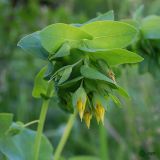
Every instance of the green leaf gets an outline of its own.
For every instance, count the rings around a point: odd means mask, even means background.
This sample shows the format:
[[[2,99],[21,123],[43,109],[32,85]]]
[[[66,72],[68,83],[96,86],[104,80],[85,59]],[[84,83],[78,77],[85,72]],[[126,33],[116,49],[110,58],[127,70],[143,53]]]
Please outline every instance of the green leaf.
[[[129,93],[128,95],[127,91],[124,91],[126,90],[121,87],[119,86],[118,85],[116,91],[121,95],[127,98],[130,98]]]
[[[44,79],[49,80],[50,78],[50,77],[54,71],[55,66],[56,62],[54,61],[48,63],[46,71],[44,75]]]
[[[122,107],[122,105],[120,101],[115,95],[109,94],[109,98],[110,96],[111,98],[117,106]]]
[[[63,73],[58,83],[58,85],[62,84],[64,82],[70,77],[72,70],[72,66],[70,66],[66,68]]]
[[[71,48],[69,44],[69,42],[68,44],[67,42],[63,44],[59,50],[55,53],[54,58],[57,58],[67,56],[70,54],[70,50]]]
[[[26,53],[33,54],[33,55],[43,59],[47,60],[48,56],[49,53],[42,47],[40,40],[39,34],[40,32],[38,31],[33,33],[29,35],[28,35],[23,38],[18,42],[17,46],[21,47]]]
[[[12,123],[13,118],[13,114],[7,113],[0,113],[0,138],[5,135],[6,131],[7,131]]]
[[[43,67],[37,75],[36,75],[34,83],[34,87],[32,92],[32,96],[36,98],[42,98],[43,94],[45,96],[47,92],[48,85],[48,81],[44,80],[44,75],[46,71],[47,67],[45,67],[47,66]],[[52,94],[50,95],[53,95],[53,91]]]
[[[62,88],[67,88],[72,86],[73,85],[79,83],[77,82],[83,79],[83,76],[78,76],[80,77],[77,77],[66,82],[58,86]]]
[[[160,16],[152,15],[153,16],[149,16],[143,19],[142,23],[141,28],[142,33],[145,39],[160,39]]]
[[[8,160],[29,160],[33,159],[34,151],[34,144],[36,133],[36,132],[29,129],[24,129],[21,133],[15,136],[7,136],[0,139],[0,152],[1,152],[6,156]],[[53,150],[52,146],[45,136],[42,136],[42,139],[40,148],[40,152],[39,160],[51,160],[52,158],[52,154]]]
[[[42,45],[49,53],[53,53],[57,51],[57,50],[64,42],[69,41],[67,42],[74,41],[78,41],[82,39],[92,39],[92,36],[86,32],[82,30],[79,28],[66,24],[61,23],[57,23],[49,26],[43,29],[40,33],[40,34]]]
[[[111,50],[107,50],[94,52],[90,53],[86,53],[90,56],[91,59],[95,60],[99,59],[103,59],[105,61],[111,66],[123,64],[128,63],[136,63],[142,61],[143,59],[142,57],[133,52],[127,51],[129,50],[121,49],[115,49]]]
[[[84,40],[83,43],[84,43],[86,48],[97,49],[108,49],[119,48],[123,48],[129,45],[135,38],[137,34],[137,29],[134,27],[126,23],[115,21],[96,21],[98,22],[93,22],[80,27],[81,29],[87,32],[93,36],[93,39],[91,40]],[[84,46],[83,47],[84,49]]]
[[[86,78],[90,79],[101,80],[107,82],[108,84],[116,86],[116,84],[109,78],[105,75],[95,69],[92,68],[84,65],[84,66],[81,67],[80,71],[82,75]]]
[[[77,157],[72,157],[67,160],[101,160],[99,158],[91,156],[75,156]]]

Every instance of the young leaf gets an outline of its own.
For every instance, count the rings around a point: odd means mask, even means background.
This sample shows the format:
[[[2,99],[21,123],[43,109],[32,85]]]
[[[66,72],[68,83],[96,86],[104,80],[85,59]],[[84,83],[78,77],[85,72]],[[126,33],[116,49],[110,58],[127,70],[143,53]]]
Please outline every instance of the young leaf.
[[[153,16],[149,16],[143,19],[141,27],[142,35],[143,33],[144,38],[149,39],[160,39],[160,16],[152,15]]]
[[[135,38],[137,34],[138,33],[136,28],[126,23],[115,21],[96,21],[98,22],[93,22],[85,25],[81,27],[80,28],[93,36],[93,39],[91,40],[86,40],[84,41],[85,45],[89,48],[98,49],[108,49],[119,48],[123,48],[129,45]]]
[[[64,42],[69,41],[85,39],[92,39],[92,36],[86,32],[82,30],[79,28],[66,24],[61,23],[57,23],[49,26],[45,28],[40,32],[41,42],[43,47],[50,53],[56,52],[56,51]]]
[[[121,49],[114,49],[110,50],[100,51],[90,53],[86,53],[90,56],[91,59],[95,60],[102,59],[107,62],[110,66],[118,65],[128,63],[136,63],[142,61],[143,59],[142,57],[133,52],[127,51],[129,50]]]
[[[89,79],[101,80],[107,82],[109,84],[116,86],[116,84],[109,78],[100,72],[90,67],[84,65],[84,66],[81,67],[80,71],[83,76]]]
[[[33,55],[43,59],[47,60],[48,56],[49,53],[42,47],[40,40],[39,34],[40,32],[38,31],[33,33],[29,35],[28,35],[23,38],[18,42],[17,46],[21,47],[24,51],[30,54],[34,54]]]
[[[46,71],[47,67],[45,67],[47,66],[43,67],[37,75],[36,75],[34,83],[34,87],[32,92],[32,96],[36,98],[42,98],[43,94],[45,96],[47,91],[48,85],[48,81],[44,80],[44,75]],[[52,93],[53,95],[53,92]]]
[[[58,83],[58,85],[62,84],[64,82],[70,77],[72,70],[72,66],[70,66],[66,68],[63,73]]]

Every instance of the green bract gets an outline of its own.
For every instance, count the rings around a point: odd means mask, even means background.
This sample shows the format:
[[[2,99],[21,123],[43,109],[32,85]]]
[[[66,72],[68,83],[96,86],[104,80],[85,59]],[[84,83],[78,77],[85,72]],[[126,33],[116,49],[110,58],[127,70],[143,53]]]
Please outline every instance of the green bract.
[[[83,24],[77,24],[73,25],[60,23],[53,24],[41,30],[23,38],[18,44],[20,47],[29,52],[48,61],[48,66],[45,66],[38,74],[35,79],[35,85],[33,91],[33,95],[36,99],[41,97],[48,98],[46,94],[48,86],[48,82],[52,83],[54,87],[51,88],[53,93],[51,95],[58,100],[57,101],[62,108],[67,111],[73,112],[73,111],[76,106],[80,114],[81,120],[86,112],[90,119],[85,118],[88,122],[86,123],[90,125],[91,115],[95,115],[98,120],[103,122],[104,113],[107,108],[107,104],[109,97],[117,104],[120,105],[120,102],[114,94],[113,90],[122,95],[128,96],[126,92],[116,83],[115,77],[111,67],[128,63],[136,63],[141,61],[144,59],[135,53],[129,51],[124,48],[134,41],[138,34],[138,30],[133,26],[123,22],[113,21],[114,17],[112,11],[107,13],[99,16]]]
[[[134,39],[136,36],[137,32],[136,28],[132,27],[132,26],[125,23],[114,21],[99,21],[91,23],[85,25],[80,28],[93,36],[93,39],[91,40],[85,40],[84,42],[87,47],[91,49],[108,49],[119,48],[123,48],[130,44]]]

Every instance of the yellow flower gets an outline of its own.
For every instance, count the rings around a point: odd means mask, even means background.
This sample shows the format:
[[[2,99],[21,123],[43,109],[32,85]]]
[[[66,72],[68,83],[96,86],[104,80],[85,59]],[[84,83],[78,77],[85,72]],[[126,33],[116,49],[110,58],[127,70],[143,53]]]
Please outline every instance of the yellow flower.
[[[98,123],[98,125],[101,120],[102,124],[104,124],[104,118],[105,110],[103,106],[99,103],[97,103],[96,106],[95,111],[95,115]]]
[[[89,112],[85,112],[84,115],[84,119],[86,124],[89,130],[90,126],[90,122],[92,118],[92,114]]]
[[[82,98],[78,99],[77,103],[77,107],[81,121],[82,121],[85,108],[86,102],[84,102],[80,99]]]

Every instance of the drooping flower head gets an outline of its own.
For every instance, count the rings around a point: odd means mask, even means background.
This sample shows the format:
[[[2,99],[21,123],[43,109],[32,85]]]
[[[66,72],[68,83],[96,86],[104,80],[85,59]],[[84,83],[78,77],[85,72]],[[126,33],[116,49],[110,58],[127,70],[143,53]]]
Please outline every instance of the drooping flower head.
[[[83,87],[81,85],[76,91],[73,97],[73,106],[76,106],[79,113],[79,114],[81,121],[82,121],[86,105],[87,99],[87,95]]]
[[[107,107],[107,102],[105,98],[103,98],[105,97],[99,94],[95,93],[93,97],[93,101],[94,109],[95,116],[98,124],[101,122],[103,125],[104,123],[105,108]]]

